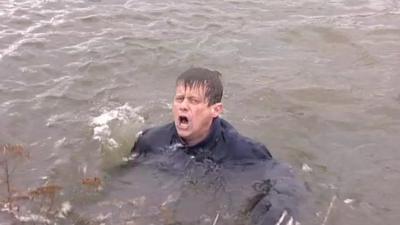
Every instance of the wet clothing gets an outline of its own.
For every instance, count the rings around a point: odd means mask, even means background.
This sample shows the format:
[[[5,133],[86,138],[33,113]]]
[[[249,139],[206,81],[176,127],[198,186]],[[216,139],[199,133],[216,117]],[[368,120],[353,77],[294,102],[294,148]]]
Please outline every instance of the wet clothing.
[[[173,122],[162,126],[145,130],[138,138],[132,151],[143,155],[165,151],[171,148],[177,148],[185,152],[193,157],[198,161],[202,161],[208,159],[218,164],[230,161],[234,161],[249,162],[255,160],[268,160],[272,158],[271,154],[265,146],[239,134],[234,127],[222,118],[217,118],[213,121],[210,134],[201,142],[193,146],[187,146],[179,136]]]
[[[195,190],[182,193],[180,199],[171,203],[171,207],[175,209],[177,219],[183,222],[185,217],[196,218],[196,216],[188,216],[186,209],[191,207],[186,205],[185,201],[190,205],[197,204],[197,210],[202,200],[211,196],[217,204],[230,205],[228,210],[233,212],[226,215],[236,215],[234,223],[226,222],[230,224],[273,225],[278,223],[282,225],[293,224],[297,219],[298,194],[302,187],[294,177],[290,168],[274,160],[266,147],[262,144],[239,134],[235,128],[222,118],[217,118],[213,121],[210,134],[201,142],[193,146],[187,146],[179,136],[173,122],[159,127],[147,129],[139,135],[131,152],[138,153],[136,158],[139,163],[154,166],[161,172],[157,176],[162,176],[163,172],[176,175],[184,180],[181,187],[174,188],[174,190],[184,190],[196,185]],[[194,196],[201,194],[200,189],[211,192],[193,201]],[[213,206],[205,203],[204,211]],[[248,218],[247,222],[239,222],[241,218]],[[173,185],[178,185],[175,179]],[[227,203],[231,201],[235,204]],[[197,212],[202,215],[201,211]]]

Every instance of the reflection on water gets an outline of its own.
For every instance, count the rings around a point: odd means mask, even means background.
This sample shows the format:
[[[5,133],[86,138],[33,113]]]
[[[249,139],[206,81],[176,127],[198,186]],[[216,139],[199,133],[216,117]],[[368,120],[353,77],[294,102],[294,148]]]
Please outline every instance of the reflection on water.
[[[221,204],[230,197],[234,203],[242,201],[237,193],[242,181],[254,181],[249,177],[232,175],[225,187],[214,199],[207,182],[197,187],[188,185],[185,178],[198,176],[197,172],[180,179],[147,165],[108,173],[109,169],[121,164],[131,147],[136,133],[143,128],[170,121],[170,101],[176,76],[192,65],[210,67],[222,73],[226,89],[223,101],[226,109],[224,117],[233,123],[241,132],[266,144],[277,159],[288,162],[307,184],[309,199],[316,207],[304,206],[305,224],[332,225],[397,224],[400,218],[397,194],[399,170],[398,134],[400,130],[399,77],[400,10],[397,1],[369,0],[331,1],[327,2],[306,0],[298,1],[163,1],[107,0],[29,1],[0,1],[0,143],[24,144],[32,159],[17,167],[11,177],[16,190],[31,190],[51,184],[63,187],[54,204],[54,211],[70,204],[72,208],[65,220],[54,215],[53,221],[63,223],[78,222],[83,224],[95,221],[113,224],[145,224],[149,221],[188,221],[194,218],[211,225],[218,214],[218,224],[229,220],[230,210],[238,211],[241,204]],[[82,187],[82,179],[100,177],[104,190],[97,191]],[[199,207],[210,199],[215,201],[205,209],[204,217],[191,214],[191,202],[199,202]],[[21,207],[20,212],[40,213],[37,200],[31,207]],[[15,220],[8,213],[0,213],[0,220],[11,223]],[[176,209],[172,212],[159,207],[163,203]],[[1,176],[0,190],[4,200],[4,182]],[[151,194],[157,190],[163,198]],[[184,194],[187,200],[177,204]],[[229,171],[223,171],[224,176],[231,176]],[[175,192],[183,187],[189,191]]]

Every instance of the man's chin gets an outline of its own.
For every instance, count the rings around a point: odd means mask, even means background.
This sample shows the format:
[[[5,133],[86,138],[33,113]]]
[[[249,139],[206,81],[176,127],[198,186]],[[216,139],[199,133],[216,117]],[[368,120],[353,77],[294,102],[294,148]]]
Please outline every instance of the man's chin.
[[[184,130],[177,129],[177,131],[178,135],[182,138],[185,138],[189,136],[190,134],[188,131]]]
[[[190,131],[185,129],[181,129],[177,128],[177,132],[180,138],[185,139],[189,137],[190,137],[191,133]]]

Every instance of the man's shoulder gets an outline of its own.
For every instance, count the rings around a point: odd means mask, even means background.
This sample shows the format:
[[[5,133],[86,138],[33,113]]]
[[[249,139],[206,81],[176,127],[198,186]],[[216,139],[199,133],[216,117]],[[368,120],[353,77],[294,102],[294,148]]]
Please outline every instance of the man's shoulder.
[[[248,137],[242,135],[229,123],[225,120],[221,120],[221,126],[223,130],[225,141],[228,147],[229,153],[233,159],[261,159],[266,160],[272,158],[271,154],[265,145],[255,140]]]
[[[132,149],[132,151],[145,152],[152,151],[152,149],[164,146],[169,143],[172,137],[174,130],[174,125],[173,123],[170,123],[163,125],[149,128],[145,129],[137,134],[136,140],[134,145]]]
[[[173,123],[169,123],[167,124],[148,128],[141,131],[139,137],[144,139],[151,140],[155,138],[170,137],[172,136],[174,129],[174,125]]]

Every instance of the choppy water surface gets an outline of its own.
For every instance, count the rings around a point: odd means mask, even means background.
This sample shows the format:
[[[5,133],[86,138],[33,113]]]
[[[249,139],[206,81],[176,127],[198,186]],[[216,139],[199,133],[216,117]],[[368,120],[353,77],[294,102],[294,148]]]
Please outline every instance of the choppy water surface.
[[[275,1],[130,1],[22,1],[0,1],[0,143],[22,143],[31,154],[30,160],[18,166],[12,175],[15,189],[28,189],[50,183],[62,186],[63,190],[57,204],[68,200],[82,223],[91,219],[109,224],[134,223],[134,215],[146,215],[144,222],[155,213],[153,208],[137,207],[144,202],[150,202],[128,188],[133,182],[150,184],[145,189],[150,193],[160,190],[158,180],[146,170],[120,175],[104,172],[120,162],[134,142],[134,134],[143,128],[169,121],[175,77],[191,65],[210,67],[222,72],[226,90],[224,101],[227,110],[223,116],[233,123],[241,132],[266,144],[275,157],[292,165],[309,187],[312,201],[317,205],[316,209],[309,209],[309,219],[303,223],[332,225],[399,224],[400,201],[397,191],[400,181],[400,154],[398,150],[400,127],[400,17],[399,2],[395,0]],[[102,177],[103,190],[93,191],[80,186],[82,177]],[[11,223],[13,219],[1,213],[0,220]],[[214,218],[205,218],[206,224],[212,224]]]

